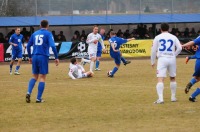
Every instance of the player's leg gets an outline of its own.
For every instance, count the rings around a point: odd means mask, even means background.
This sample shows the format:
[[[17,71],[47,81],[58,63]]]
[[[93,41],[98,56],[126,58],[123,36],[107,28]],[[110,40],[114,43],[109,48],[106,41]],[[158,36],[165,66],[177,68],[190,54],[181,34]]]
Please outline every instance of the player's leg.
[[[33,56],[32,59],[32,72],[33,76],[29,81],[27,92],[26,97],[26,102],[29,103],[30,103],[31,100],[30,99],[32,91],[38,78],[39,73],[39,69],[38,65],[37,56]]]
[[[42,99],[42,97],[45,87],[45,84],[46,76],[48,73],[48,64],[49,58],[45,56],[39,56],[39,76],[40,80],[38,86],[38,92],[37,96],[36,103],[41,103],[45,101]]]
[[[132,62],[127,60],[122,56],[122,55],[120,52],[121,58],[121,60],[125,66],[130,63]]]
[[[192,56],[187,56],[186,59],[186,65],[188,63],[190,59],[196,59],[196,56],[194,55]]]
[[[15,73],[13,74],[17,75],[20,75],[19,71],[21,62],[22,62],[22,58],[18,58],[18,62],[16,66]]]
[[[15,60],[12,59],[10,63],[10,75],[12,75],[12,68]]]
[[[95,70],[98,71],[100,71],[99,67],[101,55],[102,55],[102,51],[97,51],[97,55],[96,66]]]
[[[32,77],[29,81],[28,88],[26,96],[26,102],[29,103],[32,101],[30,99],[32,91],[38,78],[38,74],[33,74],[33,79]]]
[[[121,62],[121,57],[119,53],[118,55],[114,56],[111,57],[114,59],[116,66],[115,66],[110,74],[108,74],[108,77],[113,77],[114,75],[118,70],[120,66]]]
[[[189,98],[189,101],[194,102],[196,102],[196,98],[200,93],[200,88],[197,88]]]
[[[92,77],[93,75],[94,74],[90,71],[87,72],[83,73],[82,72],[81,78]]]
[[[83,67],[86,63],[90,63],[92,61],[89,59],[82,58],[81,60],[81,64]]]
[[[156,104],[163,104],[164,102],[163,96],[164,86],[164,78],[166,77],[167,65],[165,61],[165,58],[159,58],[157,64],[157,83],[156,88],[158,97],[157,101],[153,102]]]
[[[176,96],[176,92],[177,84],[175,79],[176,75],[176,59],[175,58],[171,58],[167,61],[169,62],[168,70],[170,78],[170,82],[171,94],[171,100],[172,102],[176,102],[177,101]]]
[[[38,87],[38,92],[37,96],[36,103],[41,103],[45,101],[43,100],[42,97],[45,87],[46,74],[39,74],[40,82],[39,80]]]
[[[18,63],[17,63],[15,71],[15,75],[20,75],[19,71],[18,73],[22,60],[22,51],[18,51],[20,52],[17,52]]]
[[[185,93],[187,94],[193,85],[200,80],[200,59],[197,59],[196,62],[195,67],[195,71],[193,75],[193,77],[187,85],[186,84]]]
[[[15,60],[17,56],[16,51],[14,50],[12,50],[12,53],[10,65],[10,75],[12,75],[12,68],[14,64]]]

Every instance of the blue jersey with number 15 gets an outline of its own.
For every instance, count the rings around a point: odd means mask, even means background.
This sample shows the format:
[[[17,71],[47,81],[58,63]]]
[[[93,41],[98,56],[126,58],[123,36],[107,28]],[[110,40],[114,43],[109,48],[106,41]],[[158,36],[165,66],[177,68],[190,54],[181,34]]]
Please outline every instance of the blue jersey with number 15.
[[[49,56],[49,48],[51,47],[55,47],[54,39],[53,38],[52,33],[45,29],[41,29],[37,31],[33,34],[32,35],[28,43],[28,46],[27,47],[33,46],[33,50],[32,55],[40,55]]]

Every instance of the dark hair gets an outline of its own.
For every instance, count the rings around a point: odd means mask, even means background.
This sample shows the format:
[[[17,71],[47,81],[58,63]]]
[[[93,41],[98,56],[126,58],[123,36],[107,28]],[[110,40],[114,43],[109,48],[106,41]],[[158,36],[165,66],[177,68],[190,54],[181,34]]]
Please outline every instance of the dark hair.
[[[110,35],[115,35],[117,34],[113,31],[110,31]]]
[[[41,25],[42,28],[47,28],[48,26],[48,21],[46,20],[42,20],[40,25]]]
[[[73,64],[76,62],[76,58],[71,58],[70,62]]]
[[[161,23],[161,30],[164,31],[168,31],[169,29],[169,25],[166,23]]]

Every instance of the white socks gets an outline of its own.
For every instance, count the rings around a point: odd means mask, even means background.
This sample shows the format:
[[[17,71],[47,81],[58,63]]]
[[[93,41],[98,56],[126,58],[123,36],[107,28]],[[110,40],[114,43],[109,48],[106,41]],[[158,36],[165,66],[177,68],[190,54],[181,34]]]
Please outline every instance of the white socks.
[[[163,101],[163,96],[164,84],[162,82],[158,82],[160,83],[157,83],[156,87],[158,96],[160,101],[164,102]]]
[[[170,82],[171,94],[171,98],[172,100],[176,99],[176,91],[177,83],[175,82]]]
[[[93,72],[94,62],[92,60],[90,63],[90,71]]]

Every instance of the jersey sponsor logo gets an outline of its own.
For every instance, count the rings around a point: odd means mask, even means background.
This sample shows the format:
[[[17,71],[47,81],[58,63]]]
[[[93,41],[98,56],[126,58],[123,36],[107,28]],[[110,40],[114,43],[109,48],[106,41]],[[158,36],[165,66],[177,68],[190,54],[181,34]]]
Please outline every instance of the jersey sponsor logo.
[[[21,39],[18,39],[19,44],[21,41]]]

